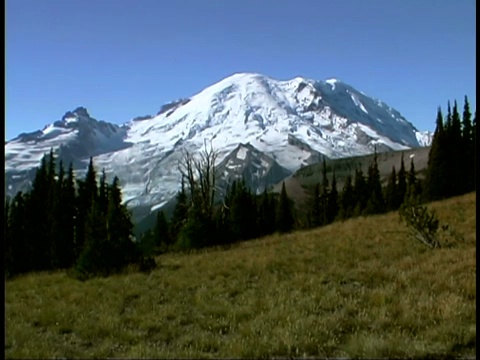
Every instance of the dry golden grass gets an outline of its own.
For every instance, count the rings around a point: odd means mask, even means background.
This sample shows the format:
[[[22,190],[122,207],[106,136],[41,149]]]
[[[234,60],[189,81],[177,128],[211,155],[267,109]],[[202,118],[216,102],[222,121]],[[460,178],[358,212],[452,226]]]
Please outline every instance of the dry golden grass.
[[[315,357],[377,357],[476,356],[475,258],[476,250],[476,198],[476,193],[428,205],[436,210],[441,223],[449,223],[464,239],[454,239],[451,247],[432,250],[408,238],[396,212],[368,218],[353,219],[311,231],[304,231],[282,236],[278,235],[238,244],[229,249],[212,249],[191,254],[166,254],[157,258],[158,269],[149,274],[129,273],[83,282],[76,281],[62,272],[25,275],[6,282],[6,357],[23,358],[80,357],[216,358]]]

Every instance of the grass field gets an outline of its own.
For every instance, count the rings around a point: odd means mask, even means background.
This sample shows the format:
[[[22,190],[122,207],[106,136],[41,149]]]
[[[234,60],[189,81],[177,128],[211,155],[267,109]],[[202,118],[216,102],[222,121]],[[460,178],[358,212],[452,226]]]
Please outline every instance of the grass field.
[[[442,224],[448,223],[463,239],[452,240],[451,246],[432,250],[409,238],[396,212],[373,217],[353,219],[318,229],[240,243],[229,249],[211,249],[191,254],[167,254],[157,257],[158,268],[149,274],[132,272],[83,282],[72,279],[65,272],[30,274],[7,281],[5,304],[6,324],[5,355],[14,358],[90,357],[171,358],[364,357],[373,358],[475,356],[476,352],[476,193],[431,204]]]

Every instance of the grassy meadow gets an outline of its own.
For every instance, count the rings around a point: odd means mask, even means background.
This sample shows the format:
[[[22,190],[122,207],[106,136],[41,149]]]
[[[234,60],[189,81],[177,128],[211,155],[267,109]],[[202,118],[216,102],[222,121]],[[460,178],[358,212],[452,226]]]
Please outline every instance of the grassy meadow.
[[[6,281],[5,307],[6,323],[5,354],[7,358],[88,358],[92,357],[179,358],[364,357],[371,358],[476,356],[476,192],[467,195],[427,205],[435,210],[442,225],[448,223],[455,232],[447,239],[450,245],[439,249],[430,249],[409,237],[396,212],[365,218],[352,219],[313,230],[273,236],[237,244],[229,248],[208,249],[190,254],[166,254],[156,257],[158,267],[150,273],[127,271],[123,274],[81,282],[68,276],[66,272],[28,274]]]

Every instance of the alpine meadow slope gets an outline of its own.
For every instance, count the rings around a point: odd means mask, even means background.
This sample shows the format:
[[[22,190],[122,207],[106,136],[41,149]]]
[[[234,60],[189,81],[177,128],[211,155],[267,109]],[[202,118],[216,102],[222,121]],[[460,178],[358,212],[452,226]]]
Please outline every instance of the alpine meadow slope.
[[[396,110],[379,100],[368,96],[338,79],[319,81],[298,77],[283,82],[256,73],[239,73],[228,77],[192,96],[163,105],[157,115],[136,117],[121,126],[94,119],[83,106],[67,113],[60,119],[40,130],[21,135],[5,143],[5,178],[7,195],[12,196],[18,191],[28,187],[42,156],[52,148],[65,165],[72,161],[77,177],[83,176],[91,156],[97,168],[104,169],[108,178],[117,175],[120,179],[125,202],[137,219],[161,207],[174,197],[180,186],[178,166],[184,150],[195,153],[208,146],[218,152],[220,175],[226,180],[243,177],[255,192],[259,192],[292,174],[301,167],[319,162],[323,157],[333,159],[370,154],[375,151],[401,150],[429,146],[432,134],[428,132],[420,132]]]

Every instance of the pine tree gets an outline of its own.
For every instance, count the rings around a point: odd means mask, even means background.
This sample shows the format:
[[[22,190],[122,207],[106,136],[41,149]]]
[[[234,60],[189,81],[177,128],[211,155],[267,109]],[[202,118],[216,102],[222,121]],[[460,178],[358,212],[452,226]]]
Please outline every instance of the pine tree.
[[[473,190],[476,190],[476,111],[472,122],[472,129],[473,153],[473,157],[471,165],[473,169]]]
[[[171,227],[170,227],[172,239],[173,242],[176,242],[181,229],[187,221],[188,211],[189,207],[187,203],[187,196],[185,190],[184,180],[182,177],[181,186],[181,190],[177,193],[176,198],[176,202],[171,221]]]
[[[397,192],[396,191],[395,209],[398,209],[400,207],[404,200],[407,189],[407,176],[405,168],[404,159],[404,154],[402,153],[401,159],[401,163],[399,171],[397,175],[398,181],[398,183],[396,188]]]
[[[407,190],[404,201],[408,200],[412,200],[418,199],[418,198],[421,194],[421,190],[419,187],[419,181],[417,180],[413,158],[411,159],[410,168],[407,178]]]
[[[369,197],[367,201],[367,205],[365,210],[365,214],[376,214],[384,212],[385,207],[384,202],[381,183],[379,170],[378,168],[377,155],[375,150],[373,161],[371,165],[369,166],[367,184]]]
[[[49,195],[50,193],[50,186],[48,156],[42,157],[40,166],[36,171],[31,190],[26,198],[25,204],[26,218],[29,222],[29,226],[26,230],[26,237],[31,248],[31,270],[47,270],[50,265],[51,256],[50,252],[51,248],[51,242],[49,220],[51,212]]]
[[[310,201],[309,212],[309,227],[315,227],[320,226],[321,222],[320,197],[320,183],[318,183],[314,185],[313,194]]]
[[[27,224],[26,197],[22,192],[18,192],[9,204],[8,213],[8,223],[9,235],[6,246],[7,250],[6,268],[8,275],[13,275],[33,270],[32,262],[34,255],[31,243],[29,244],[28,239]]]
[[[64,268],[68,268],[74,265],[75,261],[75,228],[76,206],[76,196],[75,181],[72,162],[70,163],[66,178],[61,185],[60,207],[61,209],[61,238],[63,246],[62,247],[63,251],[60,255],[60,267]]]
[[[442,113],[439,107],[437,113],[436,127],[430,148],[426,176],[424,183],[423,191],[425,199],[429,201],[439,200],[447,196],[449,184],[448,185],[449,179],[447,159],[448,155],[446,154],[448,145],[446,129],[452,126],[444,126]],[[449,117],[447,116],[447,122]]]
[[[171,245],[170,231],[168,222],[165,215],[164,211],[158,211],[156,219],[156,224],[154,229],[154,233],[155,245],[159,247],[163,247]]]
[[[294,219],[290,201],[287,194],[285,187],[285,183],[283,181],[279,201],[277,207],[276,218],[277,226],[277,230],[282,233],[288,232],[292,230],[294,225]]]
[[[12,240],[10,228],[10,201],[7,197],[5,200],[4,215],[4,239],[5,243],[4,252],[5,270],[5,274],[7,278],[13,275],[14,271],[13,264],[13,257]]]
[[[263,193],[259,202],[258,209],[258,228],[260,232],[259,236],[262,236],[274,233],[276,229],[276,204],[275,199],[273,194],[268,194],[266,188]]]
[[[78,183],[77,212],[75,228],[76,229],[75,238],[75,257],[78,257],[82,251],[85,241],[85,227],[87,223],[87,215],[92,213],[92,211],[98,196],[98,189],[96,179],[96,172],[94,166],[92,157],[91,156],[84,181],[79,180]]]
[[[319,204],[319,218],[318,222],[319,226],[328,224],[328,208],[329,188],[329,184],[327,176],[327,171],[325,158],[323,158],[322,171],[322,181],[320,189]]]
[[[357,216],[361,215],[363,211],[366,207],[368,198],[368,189],[366,181],[361,168],[357,168],[355,172],[354,185],[354,193],[355,205],[354,209],[353,216]]]
[[[465,155],[463,152],[464,145],[462,139],[462,135],[461,122],[456,100],[455,99],[454,103],[451,121],[451,127],[449,133],[449,150],[447,153],[446,151],[448,168],[448,191],[446,195],[449,197],[459,195],[465,192],[465,182],[466,178],[464,174],[463,163],[462,159]]]
[[[464,192],[469,192],[475,189],[475,165],[474,160],[475,152],[473,134],[473,126],[472,124],[470,108],[467,96],[465,96],[464,101],[464,105],[462,121],[462,157],[461,155],[462,168],[465,175],[464,186]]]
[[[396,173],[395,166],[392,166],[392,170],[390,176],[389,175],[387,186],[385,190],[385,196],[386,210],[388,211],[392,211],[397,209],[397,189],[396,180],[397,178]]]
[[[337,216],[339,211],[339,207],[338,203],[339,201],[339,197],[337,189],[337,185],[335,172],[334,170],[333,175],[331,189],[329,194],[328,201],[328,208],[327,217],[328,223],[332,223],[335,219]]]
[[[347,219],[353,216],[355,205],[354,189],[352,183],[352,179],[351,175],[348,175],[345,181],[342,191],[340,205],[341,203],[339,217],[342,219]]]
[[[257,222],[256,205],[252,196],[248,188],[247,188],[244,179],[234,186],[235,191],[232,195],[230,210],[230,217],[229,221],[231,232],[231,236],[234,241],[251,239],[258,235],[257,227]]]
[[[120,269],[128,264],[139,260],[139,255],[134,243],[132,242],[133,230],[133,225],[130,213],[124,204],[122,204],[122,196],[118,178],[116,175],[108,189],[109,197],[109,203],[107,217],[107,229],[110,241],[113,247],[112,252],[113,253],[112,260],[114,269]]]

